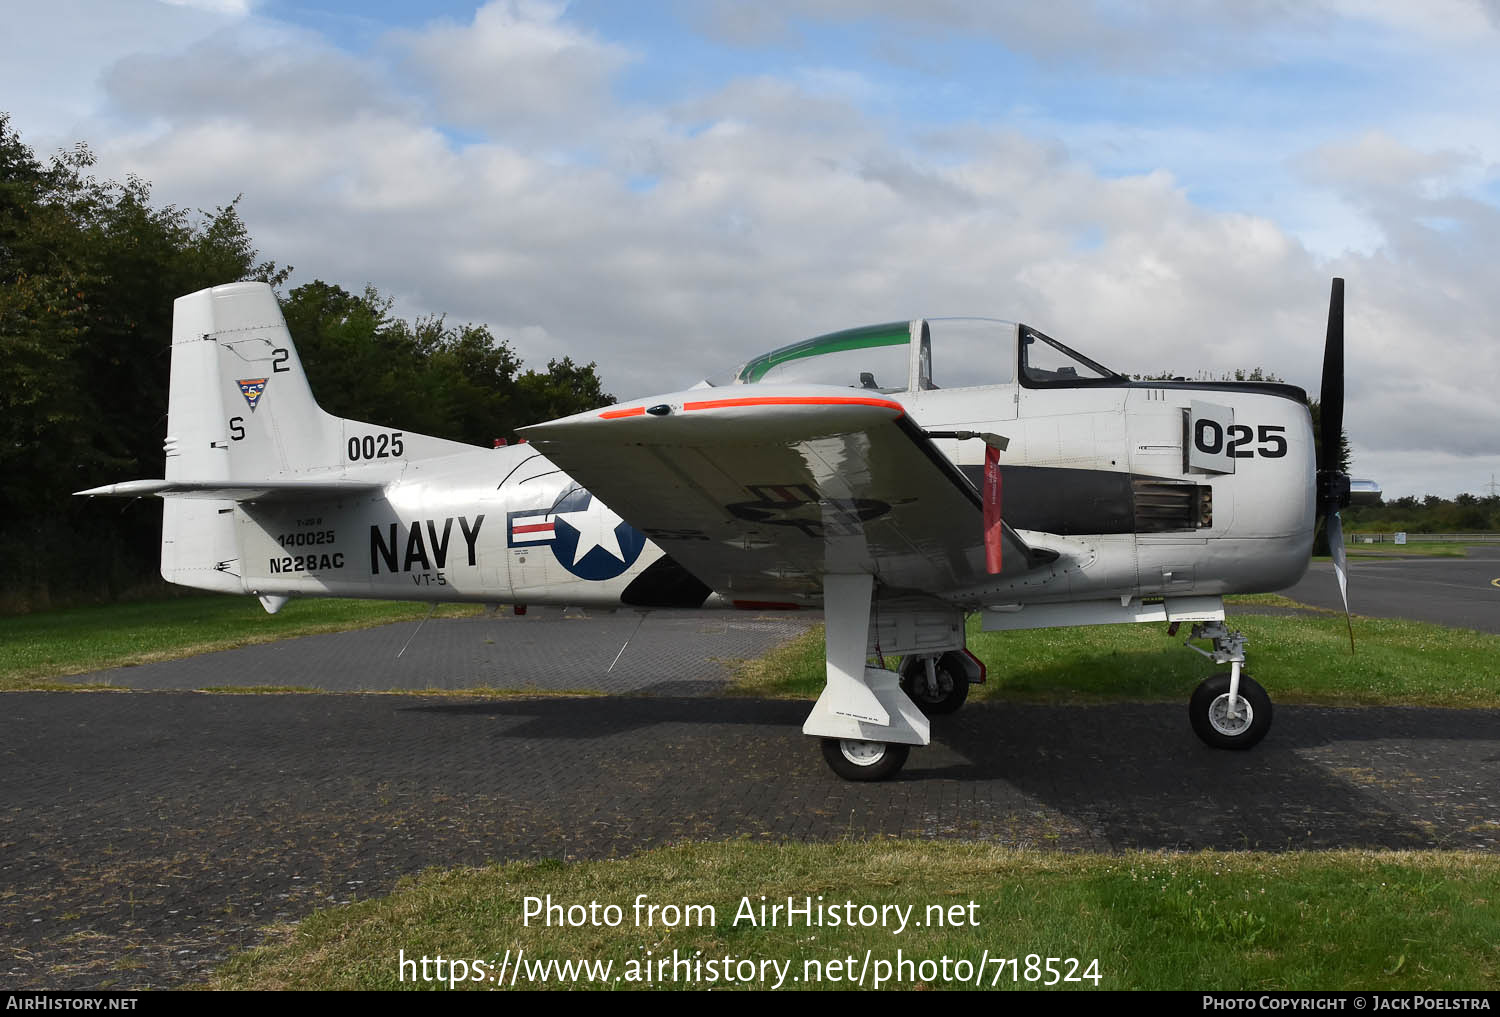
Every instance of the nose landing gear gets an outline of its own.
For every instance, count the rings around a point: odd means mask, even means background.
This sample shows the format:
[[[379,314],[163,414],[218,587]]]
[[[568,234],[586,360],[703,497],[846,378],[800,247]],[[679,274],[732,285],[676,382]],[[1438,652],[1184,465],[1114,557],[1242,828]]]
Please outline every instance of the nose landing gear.
[[[1269,730],[1272,719],[1272,703],[1266,691],[1243,671],[1246,639],[1242,633],[1228,630],[1222,621],[1194,625],[1186,646],[1219,664],[1230,663],[1230,672],[1212,675],[1201,682],[1189,701],[1189,718],[1194,731],[1206,744],[1218,748],[1244,750],[1255,746]],[[1192,645],[1194,639],[1210,639],[1213,644],[1212,652]]]

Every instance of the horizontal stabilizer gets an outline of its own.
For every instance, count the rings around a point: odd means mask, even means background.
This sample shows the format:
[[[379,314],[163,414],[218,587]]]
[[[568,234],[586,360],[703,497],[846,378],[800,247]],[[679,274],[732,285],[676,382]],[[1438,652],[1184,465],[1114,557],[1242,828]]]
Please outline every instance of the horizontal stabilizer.
[[[380,491],[387,485],[379,481],[327,480],[198,481],[139,480],[102,486],[78,492],[77,496],[96,497],[128,497],[159,496],[243,502],[312,500],[353,496]]]

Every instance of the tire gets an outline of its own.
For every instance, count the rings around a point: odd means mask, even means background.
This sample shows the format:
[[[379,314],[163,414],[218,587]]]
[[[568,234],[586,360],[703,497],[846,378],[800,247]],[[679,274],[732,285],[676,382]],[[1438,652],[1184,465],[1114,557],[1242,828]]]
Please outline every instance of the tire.
[[[924,657],[910,656],[904,659],[901,666],[901,688],[927,717],[951,714],[958,711],[966,701],[969,688],[969,683],[959,654],[950,652],[942,655],[934,664],[938,687],[935,694],[927,684]]]
[[[846,740],[828,738],[822,740],[822,750],[828,764],[838,776],[851,781],[878,781],[888,779],[898,773],[909,756],[910,746],[905,744]]]
[[[1189,706],[1190,719],[1195,732],[1202,741],[1216,748],[1246,750],[1258,744],[1268,731],[1272,721],[1272,705],[1269,696],[1259,684],[1242,671],[1239,686],[1239,723],[1227,716],[1227,702],[1230,682],[1229,674],[1216,674],[1204,680],[1193,693]]]

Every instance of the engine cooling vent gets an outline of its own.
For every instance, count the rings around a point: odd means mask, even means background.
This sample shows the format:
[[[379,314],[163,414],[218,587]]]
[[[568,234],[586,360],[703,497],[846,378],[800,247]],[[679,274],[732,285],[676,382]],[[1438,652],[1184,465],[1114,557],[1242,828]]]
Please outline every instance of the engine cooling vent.
[[[1149,533],[1200,529],[1212,527],[1212,488],[1205,485],[1179,483],[1150,479],[1132,478],[1135,527],[1137,533]]]

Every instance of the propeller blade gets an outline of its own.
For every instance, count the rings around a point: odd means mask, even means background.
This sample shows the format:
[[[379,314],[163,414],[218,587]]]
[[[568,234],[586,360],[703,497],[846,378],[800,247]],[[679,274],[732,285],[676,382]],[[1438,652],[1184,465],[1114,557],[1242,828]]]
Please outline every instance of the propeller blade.
[[[1335,472],[1341,470],[1342,427],[1344,399],[1344,278],[1334,278],[1332,282],[1322,375],[1320,399],[1322,462],[1318,465],[1322,471]]]
[[[1344,608],[1350,637],[1351,655],[1355,653],[1354,642],[1347,590],[1347,561],[1342,538],[1341,521],[1339,512],[1334,512],[1327,517],[1327,537]]]

